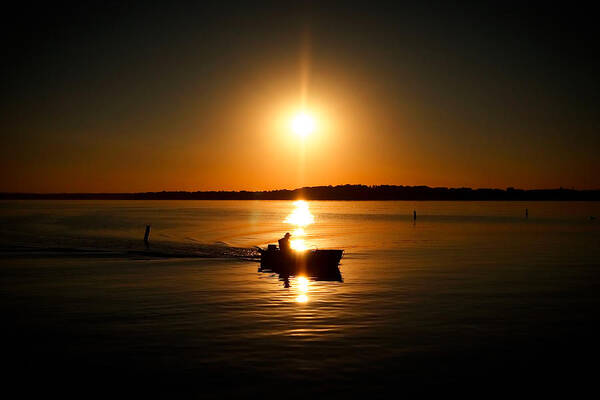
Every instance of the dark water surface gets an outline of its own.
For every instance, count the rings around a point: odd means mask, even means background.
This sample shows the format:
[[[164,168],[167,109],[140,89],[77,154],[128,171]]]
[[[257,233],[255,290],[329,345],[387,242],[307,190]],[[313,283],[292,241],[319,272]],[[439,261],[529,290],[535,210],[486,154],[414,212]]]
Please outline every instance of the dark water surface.
[[[4,361],[10,371],[4,376],[24,393],[37,391],[77,396],[83,393],[193,393],[199,396],[268,394],[272,397],[301,397],[311,394],[344,396],[448,387],[467,389],[482,386],[495,391],[525,386],[531,390],[565,388],[573,392],[592,387],[597,368],[600,300],[600,222],[600,204],[591,202],[308,202],[312,220],[303,227],[306,248],[345,248],[340,270],[344,282],[292,278],[287,289],[277,275],[259,272],[252,247],[275,242],[283,233],[300,227],[286,222],[299,206],[291,202],[183,201],[141,202],[125,201],[0,202],[0,304]],[[151,245],[147,250],[141,240],[146,224],[152,224]]]

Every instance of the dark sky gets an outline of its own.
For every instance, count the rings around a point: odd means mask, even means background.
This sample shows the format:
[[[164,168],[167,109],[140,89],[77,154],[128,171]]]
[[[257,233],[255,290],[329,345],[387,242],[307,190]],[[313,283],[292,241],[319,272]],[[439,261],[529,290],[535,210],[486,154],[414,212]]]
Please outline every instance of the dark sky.
[[[6,12],[3,27],[1,170],[0,191],[71,192],[292,188],[297,186],[346,183],[529,188],[554,187],[600,188],[600,124],[598,19],[592,9],[568,3],[564,7],[501,2],[474,5],[370,2],[315,3],[203,2],[199,4],[99,2],[28,5]],[[313,113],[318,129],[301,143],[289,131],[288,120],[300,109]]]

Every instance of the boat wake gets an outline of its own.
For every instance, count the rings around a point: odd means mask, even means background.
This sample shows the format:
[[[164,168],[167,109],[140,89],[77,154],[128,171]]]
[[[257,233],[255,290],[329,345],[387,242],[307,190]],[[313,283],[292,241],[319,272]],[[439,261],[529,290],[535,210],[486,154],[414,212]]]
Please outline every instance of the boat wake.
[[[256,248],[248,248],[228,246],[222,243],[204,244],[195,242],[155,241],[147,245],[138,240],[110,238],[62,238],[58,240],[25,240],[0,243],[0,251],[4,257],[26,258],[31,257],[75,257],[108,258],[133,258],[137,259],[152,258],[225,258],[256,261],[260,261],[260,254]]]

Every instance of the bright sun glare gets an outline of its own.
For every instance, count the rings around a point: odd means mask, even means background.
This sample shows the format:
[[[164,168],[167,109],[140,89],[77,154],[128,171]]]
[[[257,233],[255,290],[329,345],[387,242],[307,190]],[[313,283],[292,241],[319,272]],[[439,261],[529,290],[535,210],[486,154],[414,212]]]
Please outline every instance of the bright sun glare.
[[[313,117],[306,113],[302,112],[295,115],[292,120],[291,125],[293,131],[300,136],[304,137],[313,132],[315,128],[315,121]]]

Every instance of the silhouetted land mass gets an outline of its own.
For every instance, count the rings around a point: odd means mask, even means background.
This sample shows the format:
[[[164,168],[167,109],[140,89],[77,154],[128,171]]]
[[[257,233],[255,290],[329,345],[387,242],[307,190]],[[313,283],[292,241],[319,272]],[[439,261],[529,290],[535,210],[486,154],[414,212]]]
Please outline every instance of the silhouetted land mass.
[[[545,201],[549,200],[560,201],[600,201],[600,190],[548,189],[525,190],[512,188],[500,189],[478,188],[480,189],[418,186],[407,186],[385,185],[374,186],[358,185],[339,185],[337,186],[327,186],[305,187],[292,190],[252,191],[198,191],[194,192],[178,191],[147,192],[137,193],[0,193],[0,199],[75,200],[294,200],[298,199],[315,200],[424,200],[457,201],[514,200]]]

